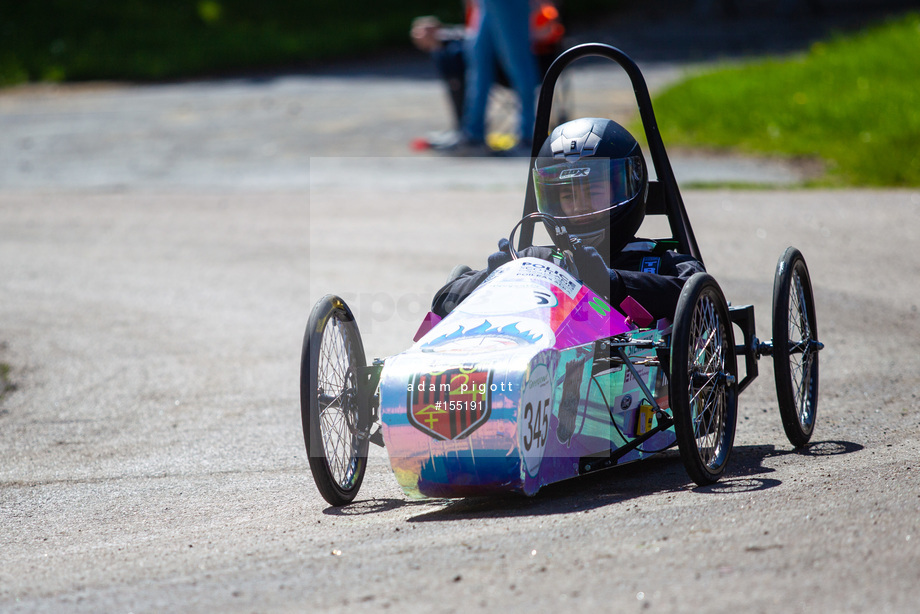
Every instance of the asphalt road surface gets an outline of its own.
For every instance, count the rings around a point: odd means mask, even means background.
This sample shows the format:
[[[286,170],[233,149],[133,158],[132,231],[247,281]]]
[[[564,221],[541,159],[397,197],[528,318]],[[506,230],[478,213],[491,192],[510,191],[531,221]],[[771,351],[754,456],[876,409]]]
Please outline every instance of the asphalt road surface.
[[[0,178],[0,361],[11,366],[0,405],[0,612],[306,611],[383,611],[914,612],[920,599],[920,321],[919,190],[683,190],[706,263],[732,302],[755,304],[760,338],[771,338],[769,314],[775,262],[788,244],[800,247],[812,271],[822,342],[819,418],[812,445],[795,452],[782,434],[769,361],[761,361],[761,376],[741,397],[737,443],[725,479],[701,489],[691,484],[676,453],[546,488],[533,498],[512,496],[459,500],[409,501],[397,487],[384,452],[375,448],[357,503],[333,510],[320,498],[309,475],[299,417],[298,372],[303,329],[313,302],[329,291],[343,295],[355,309],[369,357],[405,350],[434,291],[458,261],[479,267],[520,214],[526,168],[518,161],[347,157],[370,112],[387,115],[396,154],[412,136],[401,97],[414,97],[419,118],[441,103],[436,84],[411,79],[389,88],[377,77],[301,79],[142,88],[32,89],[0,95]],[[343,122],[324,140],[318,131],[333,121]],[[286,99],[276,88],[297,90]]]
[[[774,262],[788,243],[801,247],[812,270],[823,342],[819,420],[812,446],[795,453],[783,437],[767,365],[742,398],[736,448],[726,478],[714,487],[694,488],[675,454],[547,488],[532,500],[514,496],[456,501],[409,502],[397,487],[384,454],[375,451],[358,503],[341,510],[328,508],[311,483],[300,430],[297,381],[302,331],[312,302],[326,292],[340,292],[355,306],[369,355],[383,356],[408,346],[423,303],[457,261],[480,265],[496,237],[509,230],[521,201],[519,190],[369,190],[331,186],[309,199],[302,193],[4,193],[0,199],[3,356],[16,387],[0,404],[0,519],[3,529],[0,609],[7,611],[241,611],[346,609],[416,611],[611,609],[615,611],[913,611],[920,595],[920,479],[917,399],[920,377],[917,273],[917,191],[688,191],[685,196],[709,268],[734,302],[755,304],[761,338],[769,338],[769,306]]]

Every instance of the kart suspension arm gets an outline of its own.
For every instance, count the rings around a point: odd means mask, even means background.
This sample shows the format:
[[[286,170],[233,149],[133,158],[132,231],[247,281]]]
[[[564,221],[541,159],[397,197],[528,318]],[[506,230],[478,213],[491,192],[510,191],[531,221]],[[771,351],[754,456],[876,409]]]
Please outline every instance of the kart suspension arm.
[[[623,446],[611,451],[609,455],[581,457],[579,465],[579,474],[582,474],[615,466],[622,457],[634,450],[659,433],[668,430],[673,424],[673,419],[665,414],[664,418],[659,417],[658,424],[647,432],[631,440]]]
[[[824,344],[814,339],[808,339],[796,343],[790,342],[787,353],[790,355],[795,354],[806,354],[824,349]],[[758,356],[768,355],[772,355],[774,351],[773,340],[756,344],[756,351]]]
[[[623,346],[615,346],[616,352],[632,375],[642,391],[646,396],[649,403],[652,406],[659,421],[670,420],[670,416],[659,406],[654,396],[651,392],[631,361],[626,354]]]
[[[358,431],[367,434],[378,420],[380,398],[378,388],[384,362],[376,359],[373,365],[358,367],[357,400],[359,411],[359,420]],[[368,436],[370,442],[383,447],[383,439],[380,426],[377,430]]]

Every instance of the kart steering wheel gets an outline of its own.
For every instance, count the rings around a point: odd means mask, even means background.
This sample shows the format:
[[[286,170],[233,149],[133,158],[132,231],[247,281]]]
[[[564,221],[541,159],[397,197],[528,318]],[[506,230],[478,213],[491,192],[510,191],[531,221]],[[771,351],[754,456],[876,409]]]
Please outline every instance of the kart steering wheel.
[[[571,260],[577,247],[581,244],[581,240],[577,237],[570,235],[565,226],[560,223],[555,217],[549,214],[540,212],[533,212],[523,217],[513,228],[509,236],[509,248],[512,259],[517,259],[520,257],[514,247],[514,236],[516,232],[526,221],[538,219],[551,224],[553,229],[549,233],[554,245],[567,256],[567,260]]]

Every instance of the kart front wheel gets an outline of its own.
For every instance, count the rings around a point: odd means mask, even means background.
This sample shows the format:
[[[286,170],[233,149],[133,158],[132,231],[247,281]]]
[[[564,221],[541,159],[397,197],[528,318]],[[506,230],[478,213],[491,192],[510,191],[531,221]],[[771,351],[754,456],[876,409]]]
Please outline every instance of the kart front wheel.
[[[795,248],[789,247],[778,262],[775,276],[773,299],[773,360],[777,397],[784,429],[789,440],[796,447],[802,447],[809,441],[815,427],[818,396],[818,352],[821,346],[818,339],[814,298],[808,270],[802,254]]]
[[[724,471],[733,445],[737,416],[736,361],[733,334],[726,301],[717,281],[706,273],[697,273],[686,282],[678,300],[671,342],[670,402],[681,459],[691,479],[701,486],[714,483]]]
[[[359,368],[365,367],[365,355],[358,329],[350,309],[339,297],[327,295],[316,304],[309,318],[303,342],[300,378],[301,406],[304,437],[309,462],[315,482],[324,499],[334,507],[349,504],[358,493],[366,468],[369,442],[367,420],[361,413],[368,410],[359,406],[358,386]]]

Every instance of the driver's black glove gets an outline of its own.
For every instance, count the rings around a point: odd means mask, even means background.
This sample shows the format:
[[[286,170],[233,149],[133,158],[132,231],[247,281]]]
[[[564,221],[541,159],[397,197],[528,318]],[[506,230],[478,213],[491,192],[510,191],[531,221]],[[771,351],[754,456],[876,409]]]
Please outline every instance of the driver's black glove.
[[[507,238],[501,238],[498,243],[499,251],[494,253],[488,257],[488,265],[487,269],[490,274],[498,268],[512,259],[510,252],[511,248],[510,243]]]
[[[618,296],[621,283],[617,272],[607,267],[602,257],[596,249],[591,246],[577,245],[574,250],[574,261],[582,280],[587,285],[596,293],[608,300],[612,297]]]

